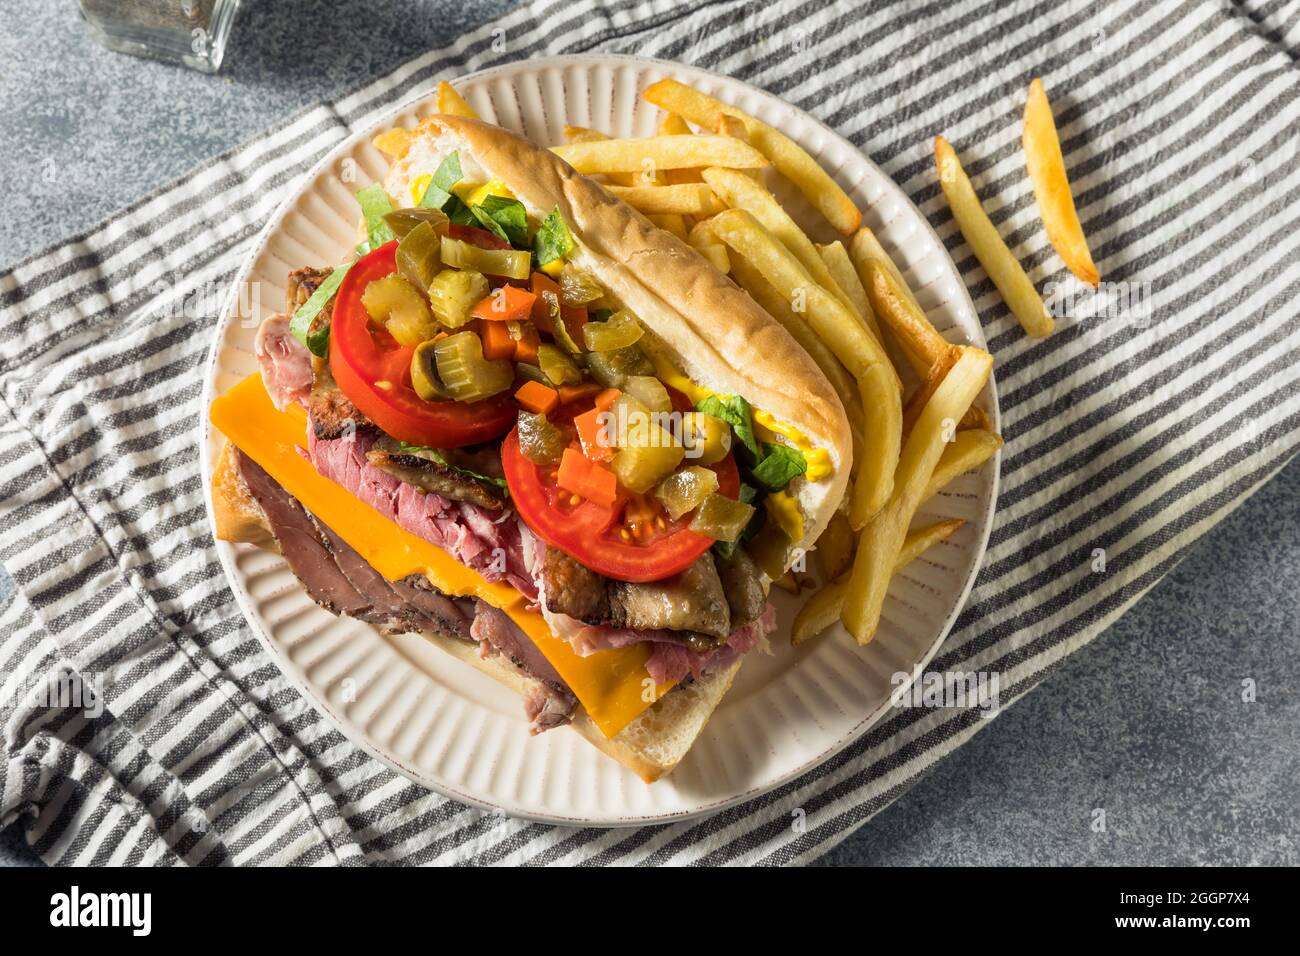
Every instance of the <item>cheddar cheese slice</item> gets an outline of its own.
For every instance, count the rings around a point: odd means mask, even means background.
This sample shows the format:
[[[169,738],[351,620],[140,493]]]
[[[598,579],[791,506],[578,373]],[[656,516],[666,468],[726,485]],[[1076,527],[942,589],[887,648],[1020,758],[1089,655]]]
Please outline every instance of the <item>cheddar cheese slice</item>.
[[[299,450],[306,447],[306,417],[296,405],[283,413],[274,408],[258,374],[252,374],[212,403],[209,419],[239,449],[253,459],[305,507],[341,537],[390,581],[421,573],[438,589],[453,596],[475,596],[503,610],[527,633],[565,681],[597,727],[609,738],[615,735],[672,685],[654,688],[644,667],[650,651],[649,644],[599,652],[585,658],[578,656],[567,642],[553,636],[540,613],[526,609],[526,599],[512,586],[491,583],[430,542],[408,532],[339,485],[319,474]]]

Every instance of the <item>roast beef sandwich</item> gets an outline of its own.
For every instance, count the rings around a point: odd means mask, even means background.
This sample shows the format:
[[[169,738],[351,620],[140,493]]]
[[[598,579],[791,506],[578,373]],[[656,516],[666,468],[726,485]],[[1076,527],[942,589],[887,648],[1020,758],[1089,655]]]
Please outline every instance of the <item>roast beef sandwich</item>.
[[[845,412],[825,377],[782,327],[697,252],[552,154],[500,128],[467,118],[439,115],[381,138],[393,161],[385,179],[358,192],[364,219],[356,252],[341,264],[304,263],[290,276],[287,312],[264,320],[255,343],[261,370],[214,401],[211,419],[227,439],[211,482],[218,537],[278,550],[317,604],[394,634],[415,633],[520,691],[533,733],[567,725],[650,782],[672,769],[692,745],[748,655],[762,648],[776,621],[768,589],[815,540],[844,496],[852,455]]]

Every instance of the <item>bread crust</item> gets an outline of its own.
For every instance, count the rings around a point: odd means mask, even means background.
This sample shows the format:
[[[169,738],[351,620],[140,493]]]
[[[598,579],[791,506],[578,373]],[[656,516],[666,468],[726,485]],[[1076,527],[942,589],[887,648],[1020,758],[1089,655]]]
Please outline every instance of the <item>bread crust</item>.
[[[844,497],[852,456],[847,417],[836,393],[814,362],[776,320],[690,246],[657,226],[588,177],[582,176],[555,155],[502,128],[473,119],[435,115],[418,125],[406,153],[393,164],[385,184],[391,196],[407,196],[413,179],[432,170],[452,149],[460,150],[467,180],[476,166],[485,179],[499,178],[538,220],[558,206],[580,246],[570,259],[591,272],[669,348],[679,368],[692,380],[719,393],[743,395],[752,404],[802,431],[814,445],[828,450],[833,468],[832,476],[817,482],[800,481],[795,495],[805,518],[805,537],[797,546],[809,550]]]

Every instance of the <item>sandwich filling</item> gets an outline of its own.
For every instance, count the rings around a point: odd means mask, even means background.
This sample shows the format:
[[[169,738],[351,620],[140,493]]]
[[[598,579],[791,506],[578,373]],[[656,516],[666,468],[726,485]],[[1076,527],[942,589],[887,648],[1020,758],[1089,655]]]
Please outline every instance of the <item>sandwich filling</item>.
[[[377,183],[358,192],[367,228],[354,260],[336,268],[301,268],[290,275],[287,313],[265,320],[255,342],[265,392],[279,411],[296,405],[305,412],[306,437],[299,451],[315,472],[491,583],[510,585],[579,659],[642,647],[647,681],[665,689],[729,667],[764,642],[776,622],[766,591],[802,534],[797,488],[829,471],[824,453],[738,395],[718,395],[684,377],[650,330],[590,274],[567,261],[578,245],[558,209],[537,221],[501,182],[468,182],[456,152],[413,185],[412,205],[400,209]],[[500,609],[478,598],[446,595],[418,577],[389,580],[246,455],[239,456],[239,476],[260,506],[290,567],[320,606],[395,633],[426,631],[479,644],[481,654],[506,659],[531,683],[526,708],[534,733],[569,721],[580,700],[528,633]]]

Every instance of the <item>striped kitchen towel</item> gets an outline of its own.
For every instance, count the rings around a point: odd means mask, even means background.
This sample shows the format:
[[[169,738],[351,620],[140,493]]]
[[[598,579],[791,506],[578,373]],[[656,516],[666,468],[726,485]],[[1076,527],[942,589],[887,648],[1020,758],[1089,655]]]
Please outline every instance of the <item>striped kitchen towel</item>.
[[[310,110],[71,241],[0,274],[0,560],[18,586],[0,630],[5,761],[0,770],[0,821],[22,820],[35,849],[50,863],[243,863],[270,862],[785,863],[812,859],[890,801],[922,771],[984,726],[976,711],[899,709],[829,762],[776,791],[706,819],[628,831],[556,828],[486,814],[417,788],[347,742],[285,681],[242,619],[216,560],[204,511],[198,462],[200,371],[220,302],[202,292],[226,285],[278,200],[325,149],[440,78],[528,56],[593,50],[644,54],[703,66],[756,84],[815,114],[858,144],[908,192],[937,228],[967,279],[996,358],[1007,442],[1000,499],[988,555],[965,612],[932,667],[1001,672],[1006,700],[1027,692],[1053,665],[1098,634],[1177,562],[1188,546],[1283,465],[1300,441],[1300,2],[988,0],[770,3],[537,0],[339,100]],[[1099,265],[1126,307],[1064,300],[1056,334],[1040,342],[1024,337],[954,228],[932,172],[931,138],[942,131],[957,145],[996,222],[1042,289],[1066,278],[1038,222],[1019,144],[1024,89],[1036,74],[1052,93],[1080,211]],[[78,702],[54,695],[69,686],[94,691]]]

